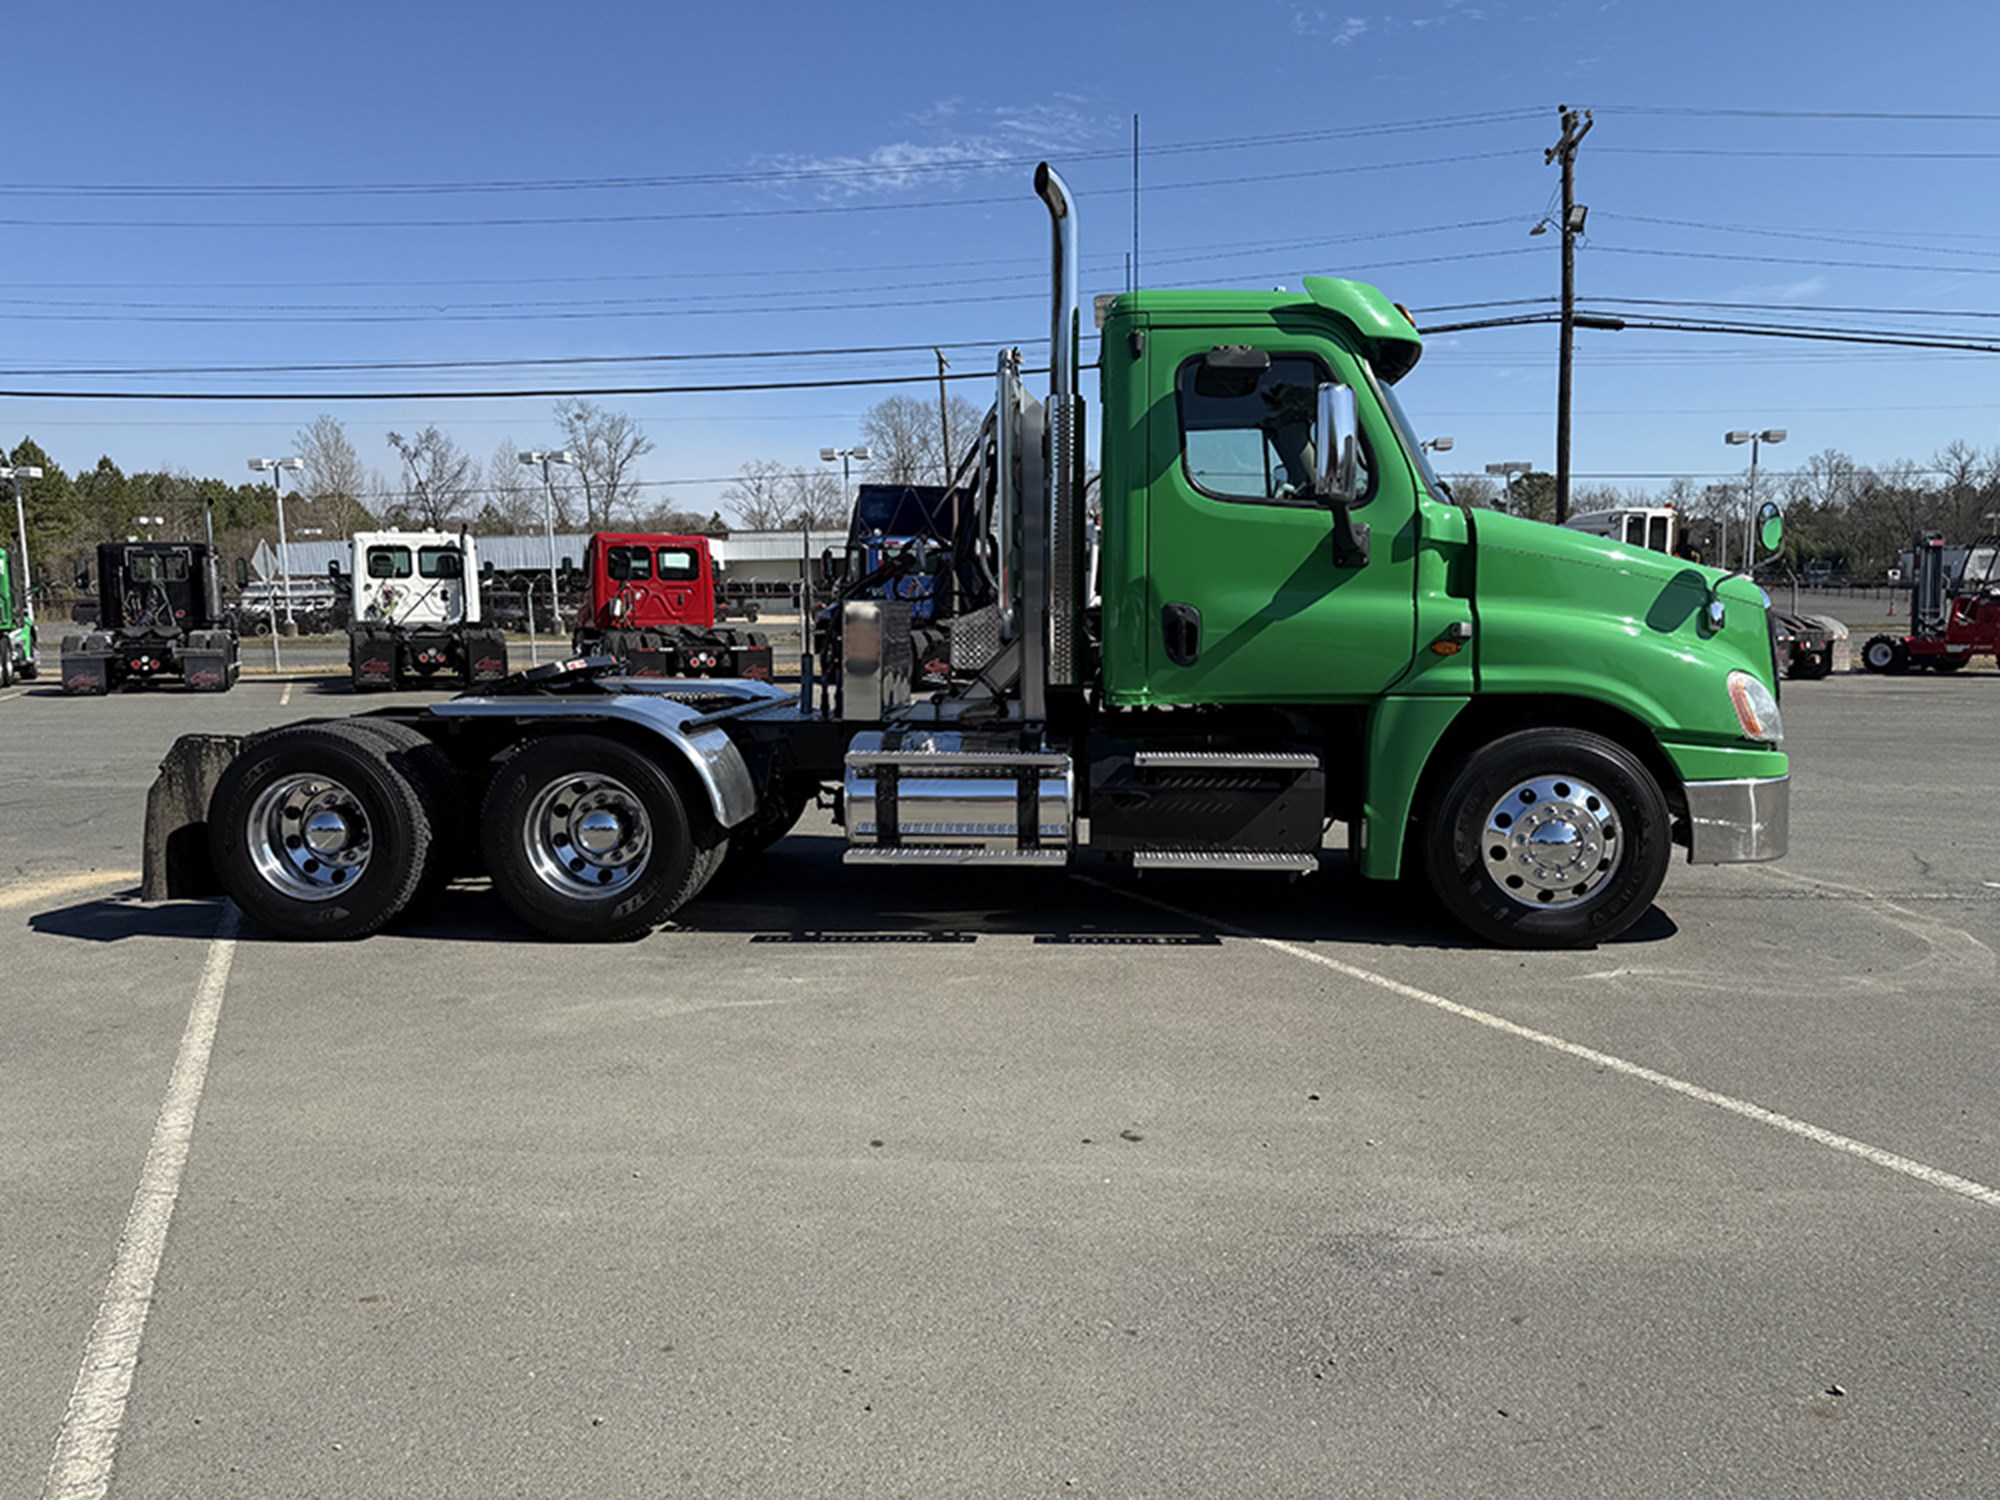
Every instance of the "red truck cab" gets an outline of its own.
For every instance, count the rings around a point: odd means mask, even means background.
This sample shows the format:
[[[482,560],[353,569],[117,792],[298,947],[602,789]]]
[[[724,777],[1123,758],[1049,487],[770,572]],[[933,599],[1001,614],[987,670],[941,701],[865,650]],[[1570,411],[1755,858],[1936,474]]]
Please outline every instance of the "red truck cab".
[[[714,627],[716,580],[707,538],[635,533],[598,533],[589,540],[586,564],[590,582],[587,612],[579,627],[605,630],[657,629],[670,626]]]
[[[771,650],[764,635],[716,627],[714,562],[707,538],[646,533],[596,533],[590,538],[585,559],[590,592],[572,639],[575,654],[615,656],[633,677],[771,677]]]

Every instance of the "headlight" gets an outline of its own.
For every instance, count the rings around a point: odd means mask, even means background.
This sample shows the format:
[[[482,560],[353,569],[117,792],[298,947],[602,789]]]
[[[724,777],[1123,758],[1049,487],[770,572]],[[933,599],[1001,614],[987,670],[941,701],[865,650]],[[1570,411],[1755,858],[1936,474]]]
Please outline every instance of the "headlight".
[[[1740,670],[1730,672],[1727,683],[1732,705],[1745,737],[1774,744],[1784,739],[1782,720],[1778,704],[1770,689],[1752,674]]]

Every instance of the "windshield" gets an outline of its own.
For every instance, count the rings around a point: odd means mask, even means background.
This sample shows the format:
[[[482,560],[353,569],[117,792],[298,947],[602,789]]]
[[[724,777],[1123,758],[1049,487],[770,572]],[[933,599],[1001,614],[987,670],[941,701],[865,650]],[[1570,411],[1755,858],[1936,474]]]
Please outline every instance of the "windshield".
[[[2000,576],[1996,576],[1996,566],[2000,564],[2000,546],[1990,543],[1982,543],[1974,546],[1968,553],[1960,575],[1961,582],[1970,585],[1983,585],[1991,583],[2000,583]]]
[[[1411,455],[1427,485],[1432,491],[1442,494],[1449,493],[1430,463],[1429,453],[1416,438],[1414,427],[1395,393],[1394,388],[1374,379],[1375,387],[1389,412],[1405,449]]]
[[[181,582],[189,578],[189,563],[186,554],[138,554],[131,557],[128,567],[128,577],[135,581],[146,582]]]

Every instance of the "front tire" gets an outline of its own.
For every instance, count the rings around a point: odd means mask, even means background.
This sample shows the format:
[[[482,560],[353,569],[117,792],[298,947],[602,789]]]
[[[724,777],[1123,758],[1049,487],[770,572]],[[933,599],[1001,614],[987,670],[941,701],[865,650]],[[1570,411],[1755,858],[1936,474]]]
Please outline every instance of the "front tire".
[[[277,731],[249,744],[222,773],[209,806],[209,831],[212,859],[225,890],[253,920],[286,938],[339,940],[368,936],[398,915],[434,874],[438,857],[424,795],[390,764],[386,743],[345,726],[307,723]]]
[[[1862,662],[1865,669],[1872,672],[1900,675],[1909,671],[1910,659],[1907,643],[1881,634],[1870,639],[1863,648]]]
[[[1443,904],[1472,931],[1493,943],[1516,948],[1565,948],[1604,942],[1625,931],[1649,909],[1664,880],[1671,850],[1671,818],[1663,794],[1648,768],[1620,744],[1584,730],[1542,729],[1511,733],[1475,751],[1435,798],[1424,828],[1424,861],[1427,878]]]
[[[701,806],[691,808],[663,767],[653,758],[618,740],[587,734],[560,734],[532,743],[511,757],[495,776],[482,809],[481,836],[486,868],[501,896],[519,918],[548,936],[569,941],[619,941],[643,936],[695,895],[713,872],[724,843]]]

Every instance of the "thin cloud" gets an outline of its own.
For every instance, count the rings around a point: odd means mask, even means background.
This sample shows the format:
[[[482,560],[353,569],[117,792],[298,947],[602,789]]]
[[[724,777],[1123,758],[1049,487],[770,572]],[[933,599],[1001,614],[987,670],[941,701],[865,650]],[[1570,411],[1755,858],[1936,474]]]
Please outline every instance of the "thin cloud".
[[[1731,295],[1731,300],[1748,301],[1752,300],[1779,303],[1809,303],[1824,297],[1830,288],[1829,280],[1823,275],[1814,275],[1791,282],[1749,285],[1737,288]]]
[[[911,135],[852,153],[778,155],[761,159],[759,166],[799,176],[772,184],[781,189],[808,188],[824,199],[842,201],[952,185],[1011,163],[1026,154],[1074,151],[1079,142],[1110,138],[1112,123],[1089,114],[1082,99],[1064,94],[1044,103],[973,110],[957,99],[942,100],[904,119]]]

